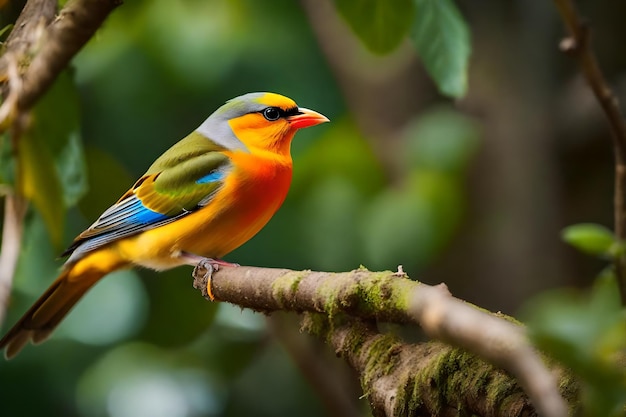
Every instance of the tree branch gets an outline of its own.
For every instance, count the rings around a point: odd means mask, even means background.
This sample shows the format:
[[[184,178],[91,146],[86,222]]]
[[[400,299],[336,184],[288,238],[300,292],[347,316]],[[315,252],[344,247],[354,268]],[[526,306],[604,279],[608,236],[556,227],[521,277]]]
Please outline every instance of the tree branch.
[[[14,194],[8,193],[5,197],[3,226],[0,250],[0,327],[2,327],[11,291],[14,274],[18,262],[21,245],[23,228],[23,220],[26,210],[26,202],[21,198]]]
[[[403,274],[387,272],[372,272],[362,269],[344,273],[333,273],[245,267],[220,269],[211,279],[211,290],[216,299],[267,313],[278,310],[322,313],[330,318],[345,317],[401,323],[418,322],[429,336],[439,338],[478,354],[489,361],[503,367],[515,376],[526,391],[538,414],[548,417],[567,416],[567,408],[557,389],[555,377],[544,365],[542,360],[527,342],[522,327],[484,312],[449,295],[444,286],[433,287],[406,279]],[[405,360],[388,367],[386,359],[376,359],[381,350],[355,348],[353,355],[367,355],[369,361],[378,361],[386,370],[373,380],[370,373],[360,373],[363,386],[372,391],[367,393],[374,410],[410,410],[412,414],[419,406],[411,400],[415,396],[398,394],[414,391],[420,367],[407,369]],[[388,393],[376,391],[389,385],[381,380],[398,373],[406,374],[405,386],[396,387],[397,392],[390,398]],[[332,332],[316,330],[321,327],[305,321],[305,328],[330,340],[336,336],[337,326],[331,323]],[[207,280],[198,269],[193,285],[207,295]],[[501,410],[512,398],[507,395],[496,395],[499,404],[489,403],[493,410]],[[422,345],[407,345],[408,357],[427,348]],[[497,415],[525,415],[528,409],[525,405],[519,409],[521,414],[476,413],[484,416]],[[363,332],[362,325],[355,330],[346,329],[348,339]],[[392,344],[405,345],[388,335],[381,335],[372,331]],[[470,404],[458,402],[450,406],[474,408]],[[367,335],[359,346],[371,346]],[[509,387],[515,382],[509,381],[504,387]],[[433,400],[433,404],[441,404],[441,400]],[[354,319],[348,319],[350,327]],[[430,379],[419,380],[427,383]]]
[[[581,71],[594,94],[607,119],[613,140],[615,161],[614,212],[615,236],[621,242],[626,242],[626,127],[618,101],[608,85],[590,45],[590,31],[579,15],[572,0],[554,0],[557,8],[569,34],[569,36],[561,41],[560,46],[561,50],[574,56],[577,60]],[[615,261],[616,274],[618,279],[622,304],[626,306],[626,256],[620,254]]]
[[[365,397],[370,401],[374,416],[385,416],[426,415],[442,417],[455,417],[460,415],[499,416],[536,416],[537,413],[519,385],[507,374],[466,351],[438,342],[411,344],[404,343],[392,335],[378,333],[373,324],[357,320],[350,320],[341,324],[331,322],[325,317],[306,314],[304,328],[323,338],[359,373]]]
[[[24,7],[5,43],[6,50],[16,54],[25,54],[31,46],[36,40],[36,36],[39,27],[46,27],[53,19],[56,12],[57,4],[57,0],[29,0]],[[5,59],[0,59],[0,73],[5,75],[7,67],[7,63]]]
[[[51,20],[50,11],[51,3],[56,9],[56,1],[44,0],[29,0],[18,20],[15,28],[8,39],[6,51],[4,58],[16,54],[20,57],[20,62],[26,66],[23,77],[23,84],[16,103],[18,112],[24,112],[31,108],[38,99],[52,84],[61,71],[66,67],[72,58],[92,36],[112,10],[121,4],[121,0],[70,0],[60,13],[58,17],[47,26],[41,36],[37,35],[41,31],[35,30],[43,23],[47,23]],[[0,64],[0,74],[5,74],[8,63],[6,59],[1,59]],[[34,54],[34,58],[30,62],[29,49]],[[0,80],[6,80],[5,76],[0,76]]]

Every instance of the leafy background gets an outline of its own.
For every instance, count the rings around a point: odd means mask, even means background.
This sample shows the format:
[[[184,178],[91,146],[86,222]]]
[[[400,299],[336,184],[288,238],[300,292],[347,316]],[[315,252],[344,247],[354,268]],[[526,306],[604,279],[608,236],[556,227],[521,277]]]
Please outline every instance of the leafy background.
[[[560,241],[560,230],[575,222],[611,224],[612,196],[610,143],[602,119],[571,61],[556,50],[563,29],[550,2],[485,2],[417,0],[388,1],[190,0],[129,1],[115,12],[33,111],[33,126],[22,139],[18,161],[11,158],[9,139],[0,136],[0,182],[19,188],[32,202],[7,322],[12,323],[49,284],[61,263],[56,257],[72,239],[123,193],[154,159],[229,98],[251,91],[277,91],[327,115],[333,123],[299,132],[293,145],[295,171],[292,189],[282,209],[261,233],[226,259],[248,265],[341,271],[364,265],[373,270],[394,269],[401,263],[411,277],[430,283],[446,282],[455,295],[491,310],[517,314],[522,307],[539,344],[603,387],[610,386],[611,405],[623,400],[623,387],[612,371],[596,371],[624,342],[623,318],[610,290],[610,277],[600,278],[589,297],[578,291],[545,292],[558,287],[588,287],[607,262],[580,255]],[[110,275],[89,294],[44,346],[27,348],[16,360],[0,363],[0,402],[4,415],[126,416],[228,416],[327,415],[319,396],[302,375],[280,331],[264,317],[226,304],[206,303],[191,286],[190,268],[166,272],[126,271]],[[624,38],[623,5],[586,1],[582,6],[594,27],[594,42],[610,80],[622,87],[626,61],[616,40]],[[311,339],[305,340],[345,385],[345,393],[367,413],[366,402],[346,366]],[[0,4],[0,27],[12,22],[22,5],[17,1]],[[590,330],[604,329],[602,338]]]

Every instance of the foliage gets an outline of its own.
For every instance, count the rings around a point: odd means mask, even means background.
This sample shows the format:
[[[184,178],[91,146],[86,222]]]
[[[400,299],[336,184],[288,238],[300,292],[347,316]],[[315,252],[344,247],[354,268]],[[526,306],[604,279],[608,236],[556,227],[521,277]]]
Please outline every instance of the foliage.
[[[626,346],[626,323],[614,274],[605,272],[597,280],[590,294],[586,294],[569,291],[558,291],[541,295],[526,306],[530,336],[539,348],[568,367],[582,379],[585,392],[584,400],[586,415],[601,416],[616,416],[623,415],[623,407],[626,402],[626,375],[623,368],[615,366],[615,362],[624,363],[623,353]]]
[[[131,1],[119,8],[33,110],[30,127],[15,144],[7,131],[0,135],[0,195],[10,189],[23,193],[32,203],[25,220],[25,232],[7,323],[12,323],[49,284],[61,263],[55,256],[133,183],[156,157],[229,98],[245,92],[265,90],[281,92],[329,116],[333,123],[299,133],[293,145],[294,171],[292,190],[278,214],[258,236],[229,256],[229,260],[257,266],[344,270],[363,264],[373,269],[394,269],[401,263],[410,275],[432,281],[444,278],[458,295],[473,301],[487,296],[494,310],[514,310],[519,304],[510,293],[525,294],[545,288],[578,270],[578,286],[596,265],[568,254],[567,267],[556,267],[529,236],[555,240],[563,218],[589,218],[592,210],[606,224],[606,183],[587,174],[583,180],[572,173],[598,170],[590,161],[567,171],[578,187],[594,189],[581,197],[559,195],[566,186],[552,153],[588,152],[590,145],[582,139],[573,144],[533,135],[519,139],[530,125],[561,134],[581,120],[560,127],[558,114],[545,127],[533,111],[552,114],[535,101],[566,87],[555,82],[553,60],[536,58],[541,46],[555,42],[532,29],[508,28],[510,22],[543,23],[540,4],[520,20],[516,6],[497,3],[488,7],[459,2],[463,15],[452,0],[334,0],[335,10],[367,48],[379,55],[381,70],[373,71],[365,86],[354,83],[350,74],[338,77],[337,63],[328,63],[300,3],[282,0],[176,1]],[[26,349],[14,362],[0,362],[0,402],[6,415],[148,416],[323,415],[327,413],[281,345],[269,333],[262,316],[230,306],[206,303],[191,288],[190,268],[161,273],[130,270],[110,276],[90,292],[45,346]],[[624,318],[609,271],[588,294],[575,290],[545,294],[525,307],[530,333],[539,347],[573,369],[584,382],[588,415],[612,415],[625,401],[624,375],[611,366],[624,348]],[[604,261],[624,252],[610,230],[594,224],[578,224],[563,231],[564,241]],[[375,113],[360,101],[379,85],[390,84],[406,66],[416,74],[409,95],[398,94],[407,86],[397,86],[379,99],[392,107],[387,114]],[[459,99],[467,93],[470,50],[483,53],[472,78],[472,95],[456,107],[436,95],[411,63],[415,52],[441,95]],[[548,190],[564,198],[549,212],[530,190]],[[544,274],[510,281],[527,264],[537,265]],[[383,134],[362,130],[364,118],[384,125]],[[4,40],[12,26],[5,15],[0,17],[0,39]],[[464,14],[475,18],[478,29],[471,40]],[[515,209],[536,221],[516,225]],[[484,191],[499,186],[497,199]],[[346,396],[359,396],[346,387]],[[406,107],[414,113],[400,117]],[[521,64],[509,55],[521,55]]]
[[[404,0],[393,2],[381,0],[334,0],[338,10],[350,25],[353,30],[372,51],[380,54],[387,53],[395,49],[406,36],[412,23],[414,6],[413,0]]]
[[[87,190],[86,171],[81,142],[78,136],[79,122],[78,96],[70,75],[66,72],[60,76],[52,87],[33,109],[31,124],[20,139],[18,151],[17,185],[23,195],[33,202],[42,216],[48,228],[50,237],[54,245],[59,247],[64,229],[65,209],[74,205]]]
[[[467,87],[467,75],[470,50],[470,38],[469,31],[460,13],[452,0],[405,0],[392,2],[384,0],[335,0],[338,9],[354,31],[369,49],[376,53],[387,53],[399,46],[409,32],[412,40],[429,74],[433,78],[442,94],[458,98],[465,94]]]
[[[610,258],[614,258],[621,255],[624,252],[623,245],[616,241],[614,234],[605,227],[595,224],[585,223],[570,226],[563,230],[562,234],[563,240],[583,252],[592,255]]]
[[[439,89],[443,94],[453,97],[463,97],[467,88],[467,76],[470,47],[469,32],[463,19],[451,0],[416,0],[416,17],[412,30],[411,37],[414,42],[427,70],[437,83]]]

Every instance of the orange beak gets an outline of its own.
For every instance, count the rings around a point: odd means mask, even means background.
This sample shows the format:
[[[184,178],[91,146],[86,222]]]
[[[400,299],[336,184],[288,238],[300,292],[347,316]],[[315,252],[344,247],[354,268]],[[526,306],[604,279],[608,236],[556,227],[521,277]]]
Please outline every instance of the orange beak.
[[[322,123],[329,122],[328,118],[321,114],[312,110],[300,107],[297,114],[287,117],[287,121],[290,123],[291,127],[295,129],[299,129],[317,125]]]

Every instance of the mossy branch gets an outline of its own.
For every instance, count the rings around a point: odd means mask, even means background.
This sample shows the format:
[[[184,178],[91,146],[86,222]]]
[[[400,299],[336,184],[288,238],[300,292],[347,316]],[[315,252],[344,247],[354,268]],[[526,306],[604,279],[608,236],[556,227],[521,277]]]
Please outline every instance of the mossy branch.
[[[405,416],[409,415],[458,416],[461,409],[468,415],[491,416],[533,416],[537,414],[520,385],[505,372],[464,350],[438,342],[415,344],[404,343],[397,336],[377,332],[376,325],[356,319],[338,321],[316,313],[306,313],[303,322],[303,328],[327,341],[339,356],[346,360],[358,372],[365,397],[369,400],[375,416]]]
[[[351,272],[337,273],[246,267],[221,269],[213,274],[209,283],[200,268],[196,270],[194,285],[206,297],[209,284],[216,300],[225,301],[268,314],[278,310],[307,312],[303,324],[304,329],[323,338],[358,371],[365,393],[376,416],[417,415],[427,410],[433,415],[447,415],[452,410],[464,410],[480,416],[567,416],[569,411],[559,392],[578,392],[575,384],[562,370],[546,368],[543,360],[528,343],[522,326],[500,316],[486,312],[451,296],[443,284],[435,287],[409,280],[403,273],[372,272],[362,268]],[[377,321],[400,323],[418,323],[429,336],[443,340],[464,350],[439,343],[409,344],[392,335],[379,332],[373,324]],[[471,352],[510,372],[514,378],[466,352]]]

